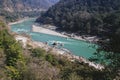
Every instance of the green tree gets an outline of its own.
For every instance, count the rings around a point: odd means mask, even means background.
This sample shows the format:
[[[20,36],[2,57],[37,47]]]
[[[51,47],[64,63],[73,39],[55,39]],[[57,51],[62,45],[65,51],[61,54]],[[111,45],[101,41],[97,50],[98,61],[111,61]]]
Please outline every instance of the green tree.
[[[32,50],[32,56],[35,57],[39,57],[37,58],[44,57],[46,53],[46,51],[40,48],[36,48]]]

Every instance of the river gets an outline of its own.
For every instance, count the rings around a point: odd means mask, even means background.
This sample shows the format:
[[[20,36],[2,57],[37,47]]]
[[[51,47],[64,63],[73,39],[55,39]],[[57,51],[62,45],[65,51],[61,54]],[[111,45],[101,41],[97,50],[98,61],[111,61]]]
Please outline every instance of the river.
[[[23,22],[11,25],[11,29],[13,32],[20,33],[24,32],[30,35],[33,41],[48,42],[50,46],[52,43],[52,42],[56,41],[64,44],[63,48],[67,49],[73,53],[74,55],[81,56],[85,58],[87,58],[91,57],[96,50],[95,46],[94,48],[93,46],[95,45],[84,41],[72,39],[71,38],[67,39],[62,37],[51,35],[40,33],[32,32],[32,26],[34,23],[35,19],[29,19],[25,21],[23,21]]]

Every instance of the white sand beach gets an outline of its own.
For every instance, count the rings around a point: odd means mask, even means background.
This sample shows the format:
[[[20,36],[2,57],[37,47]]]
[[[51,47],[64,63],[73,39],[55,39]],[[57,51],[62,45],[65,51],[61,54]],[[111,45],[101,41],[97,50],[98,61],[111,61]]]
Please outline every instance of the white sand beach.
[[[93,42],[97,42],[98,40],[99,39],[95,36],[86,37],[84,36],[85,37],[81,36],[78,36],[74,34],[69,34],[65,32],[59,32],[55,30],[54,30],[44,27],[44,25],[39,26],[33,25],[32,26],[32,30],[33,32],[37,32],[47,34],[58,36],[69,38],[71,38],[84,41]]]
[[[38,26],[34,25],[32,27],[32,31],[35,32],[37,32],[47,34],[58,36],[64,37],[68,37],[67,36],[59,33],[55,31],[45,28],[41,27],[43,26]]]

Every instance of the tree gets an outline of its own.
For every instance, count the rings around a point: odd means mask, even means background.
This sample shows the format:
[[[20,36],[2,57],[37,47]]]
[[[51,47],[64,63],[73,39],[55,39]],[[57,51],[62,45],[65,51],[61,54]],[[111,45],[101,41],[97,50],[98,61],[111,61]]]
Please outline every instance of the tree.
[[[107,16],[104,20],[105,25],[103,25],[108,27],[106,28],[110,28],[109,29],[105,31],[109,31],[107,34],[106,38],[103,39],[98,42],[100,45],[97,51],[98,51],[96,54],[98,58],[97,60],[99,60],[98,62],[102,59],[103,59],[107,62],[104,63],[106,63],[106,67],[108,70],[110,74],[108,75],[112,75],[111,78],[114,79],[118,74],[119,76],[120,64],[120,19],[119,12],[115,12],[117,13],[113,13]],[[100,56],[102,57],[100,60]]]

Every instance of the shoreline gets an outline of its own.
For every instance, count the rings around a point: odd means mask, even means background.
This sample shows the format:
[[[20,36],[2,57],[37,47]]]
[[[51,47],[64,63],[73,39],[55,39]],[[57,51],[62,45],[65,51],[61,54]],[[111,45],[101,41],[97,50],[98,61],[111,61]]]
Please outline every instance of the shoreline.
[[[21,41],[21,42],[23,46],[23,48],[29,48],[27,46],[28,44],[32,46],[33,48],[37,48],[38,47],[43,49],[47,52],[50,52],[51,54],[65,57],[70,61],[72,62],[77,61],[81,63],[84,63],[89,65],[87,66],[94,67],[95,69],[102,70],[104,69],[104,66],[103,65],[92,62],[83,57],[77,56],[71,53],[70,51],[63,48],[59,48],[61,49],[51,46],[50,46],[47,44],[42,42],[32,41],[31,38],[25,37],[27,36],[19,35],[20,34],[14,36],[16,40],[17,41]]]
[[[47,34],[57,36],[63,37],[67,39],[71,38],[74,39],[88,42],[93,43],[95,43],[100,39],[96,36],[91,36],[87,37],[89,36],[86,37],[86,35],[79,36],[74,34],[75,33],[70,33],[58,31],[54,30],[56,29],[56,26],[48,25],[32,25],[32,31],[35,32]],[[29,19],[36,19],[34,18],[24,18],[22,19],[21,19],[17,21],[8,23],[8,27],[9,26],[16,24],[21,23]]]
[[[35,32],[47,34],[58,36],[67,38],[68,36],[62,34],[52,30],[45,28],[41,26],[32,25],[32,31]]]
[[[89,36],[85,37],[86,35],[79,36],[72,33],[62,32],[56,31],[55,29],[57,28],[52,29],[50,28],[46,28],[48,27],[52,25],[39,25],[41,26],[36,25],[32,25],[32,31],[35,32],[47,34],[58,36],[68,38],[66,39],[72,38],[73,39],[80,40],[92,43],[96,43],[99,39],[99,38],[95,36],[91,36],[87,37]],[[44,26],[45,26],[45,27],[44,28]],[[55,27],[55,26],[54,25],[54,27]],[[46,27],[46,26],[47,26],[47,27]]]
[[[25,21],[29,19],[30,18],[23,18],[25,19],[21,19],[17,21],[13,22],[9,22],[8,24],[9,26],[20,23]]]
[[[14,22],[9,22],[8,25],[10,26],[16,24],[21,23],[27,20],[32,19],[36,19],[34,18],[25,18],[18,20]]]

